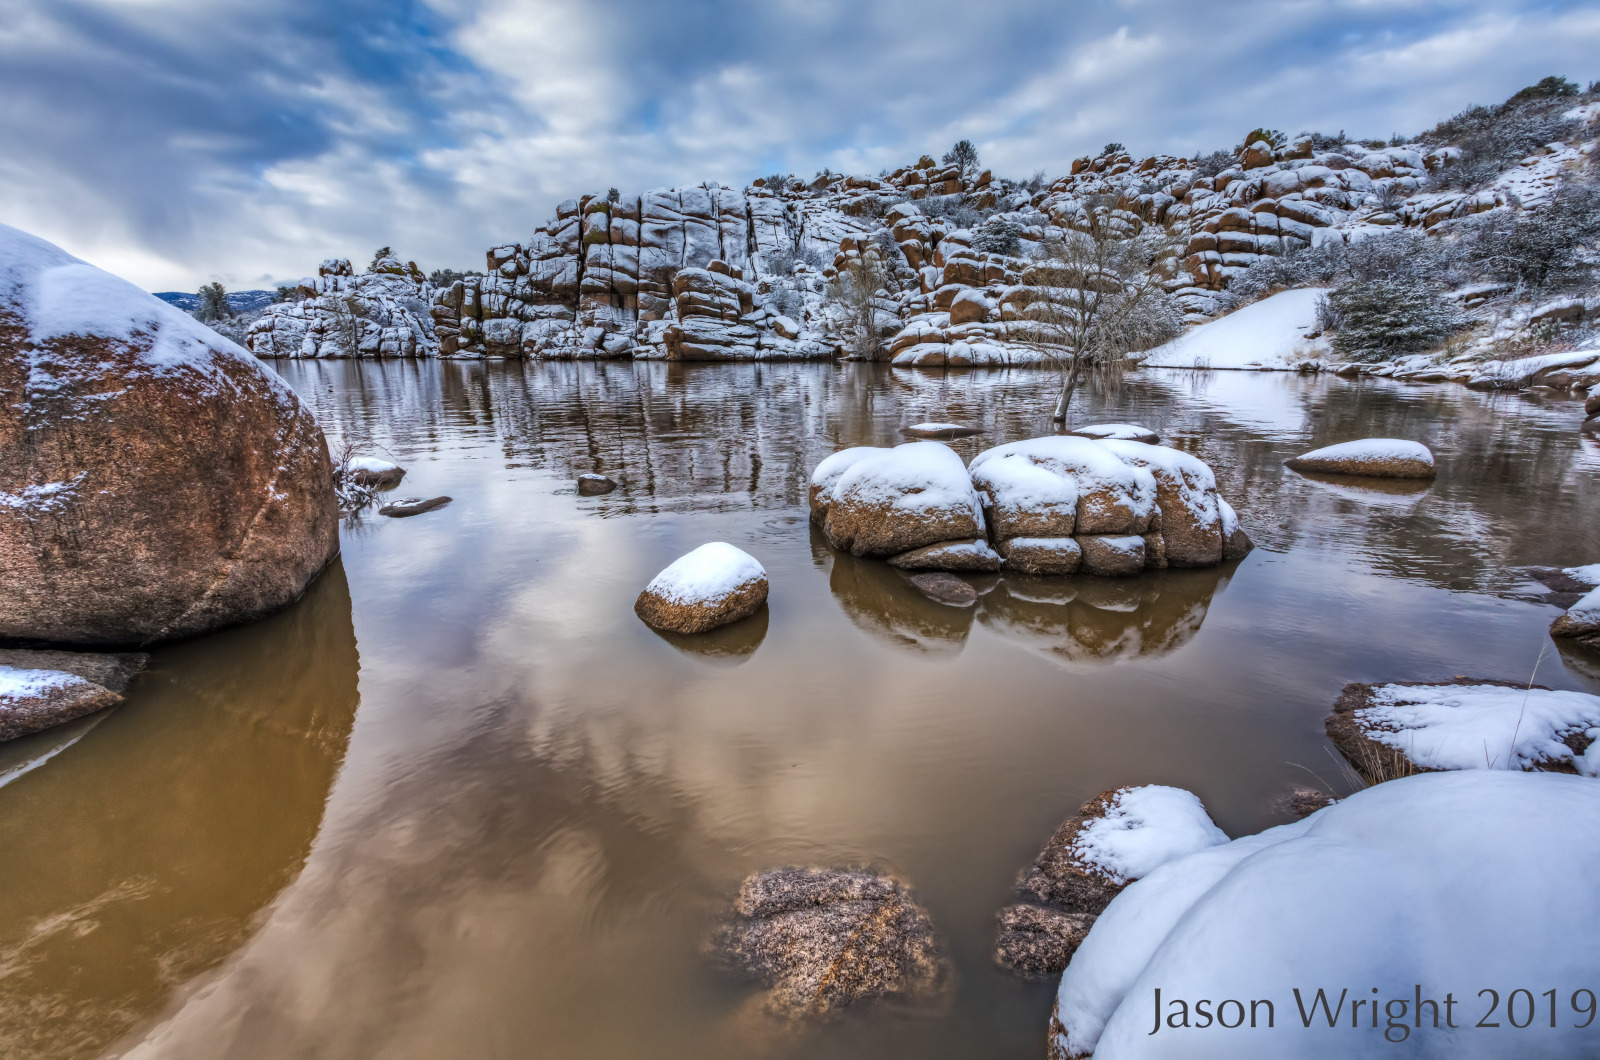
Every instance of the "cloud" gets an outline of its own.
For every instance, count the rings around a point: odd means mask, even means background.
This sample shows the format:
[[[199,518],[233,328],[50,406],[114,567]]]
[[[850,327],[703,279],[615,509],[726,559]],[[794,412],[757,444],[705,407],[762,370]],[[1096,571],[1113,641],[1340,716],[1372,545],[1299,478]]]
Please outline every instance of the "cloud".
[[[1346,129],[1365,136],[1417,130],[1472,102],[1493,101],[1550,72],[1588,80],[1600,45],[1600,14],[1581,4],[1335,0],[1195,5],[1172,0],[1123,0],[1071,6],[1032,0],[989,5],[916,0],[685,0],[669,9],[648,0],[287,0],[269,5],[229,0],[0,0],[0,189],[0,216],[149,287],[190,289],[213,277],[242,288],[300,276],[330,253],[361,259],[384,243],[430,267],[473,265],[491,244],[524,237],[562,198],[615,185],[628,191],[707,178],[738,185],[768,171],[878,171],[971,137],[988,163],[1009,174],[1060,173],[1073,157],[1115,139],[1142,153],[1228,147],[1249,127]]]

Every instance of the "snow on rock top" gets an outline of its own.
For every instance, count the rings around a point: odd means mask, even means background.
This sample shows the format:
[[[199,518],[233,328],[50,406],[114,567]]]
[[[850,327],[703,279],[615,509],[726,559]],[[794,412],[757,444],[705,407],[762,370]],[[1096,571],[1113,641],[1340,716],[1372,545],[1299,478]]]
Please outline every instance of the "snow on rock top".
[[[1380,1057],[1397,1054],[1384,1029],[1401,1025],[1418,1048],[1406,1055],[1457,1056],[1471,1043],[1472,1056],[1580,1056],[1591,1048],[1592,1033],[1559,993],[1556,1028],[1541,1009],[1536,1031],[1434,1029],[1427,1010],[1371,1029],[1365,1004],[1359,1014],[1363,1030],[1351,1030],[1352,1002],[1429,999],[1443,1012],[1446,994],[1453,994],[1457,1027],[1470,1028],[1488,1006],[1485,985],[1501,990],[1501,1023],[1512,984],[1592,983],[1600,979],[1600,949],[1574,937],[1575,911],[1593,907],[1593,881],[1600,876],[1600,784],[1557,773],[1479,772],[1426,774],[1375,785],[1300,821],[1173,860],[1125,888],[1098,919],[1061,979],[1049,1051],[1052,1058],[1093,1055],[1098,1060],[1224,1055],[1241,1060]],[[1167,1016],[1171,999],[1243,999],[1243,1019],[1228,1008],[1229,1030],[1204,1031],[1176,1029],[1153,1019],[1157,987]],[[1255,1028],[1248,1017],[1251,1000],[1270,1000],[1274,1018],[1269,1028],[1266,1005],[1258,1005]],[[1462,1003],[1482,1004],[1465,1020]],[[1302,1021],[1293,988],[1311,1019]],[[1316,999],[1324,988],[1328,1015]],[[1519,997],[1518,1019],[1528,1018]]]
[[[70,336],[92,336],[129,343],[143,363],[159,373],[186,368],[212,374],[214,359],[224,357],[259,364],[246,350],[169,304],[126,281],[76,258],[45,240],[0,223],[0,314],[8,310],[19,314],[33,344],[39,345]],[[271,379],[275,387],[287,393],[287,386],[273,373],[262,370],[261,375]]]
[[[392,461],[377,457],[369,456],[358,456],[350,459],[347,463],[347,467],[352,471],[356,471],[377,474],[400,470],[401,466]]]
[[[1316,331],[1317,304],[1326,293],[1325,288],[1304,288],[1280,292],[1221,318],[1198,326],[1176,339],[1153,349],[1140,361],[1144,367],[1247,369],[1259,367],[1282,367],[1293,362],[1311,360],[1328,352],[1322,341],[1308,338],[1308,333]]]
[[[0,709],[5,709],[9,701],[13,703],[33,698],[49,692],[78,685],[88,686],[92,683],[77,675],[58,670],[28,669],[0,665]]]
[[[1529,769],[1541,765],[1573,761],[1573,751],[1562,738],[1600,725],[1600,697],[1584,693],[1487,685],[1384,685],[1373,688],[1373,706],[1355,710],[1355,720],[1368,738],[1400,751],[1419,767],[1437,770]]]
[[[1387,438],[1369,438],[1327,446],[1304,454],[1299,459],[1321,459],[1353,461],[1419,460],[1430,465],[1434,463],[1433,453],[1424,445],[1410,440]]]
[[[1074,851],[1083,862],[1094,865],[1116,882],[1141,878],[1172,859],[1228,841],[1227,837],[1212,821],[1198,797],[1185,790],[1169,786],[1150,785],[1119,790],[1102,816],[1087,822],[1074,843]]]
[[[1079,493],[1078,531],[1088,533],[1114,533],[1136,528],[1141,530],[1155,508],[1156,492],[1155,480],[1148,470],[1125,463],[1106,443],[1070,436],[1048,436],[996,446],[980,454],[971,461],[974,478],[994,482],[999,469],[992,466],[997,461],[1024,461],[1069,480]],[[1025,508],[1036,494],[1043,501],[1043,479],[1031,477],[1025,493],[1019,492],[1023,481],[1009,474],[1005,503]],[[1090,517],[1114,519],[1127,525],[1093,525]],[[1002,496],[995,495],[997,505]]]
[[[763,566],[746,552],[726,542],[712,542],[703,545],[681,557],[659,573],[649,584],[645,591],[671,603],[684,604],[702,604],[711,603],[754,581],[765,580],[766,572]]]
[[[1563,568],[1562,572],[1577,581],[1593,587],[1600,587],[1600,563],[1573,567]]]
[[[861,446],[844,449],[831,455],[818,464],[811,476],[812,501],[814,508],[819,504],[824,507],[830,501],[833,489],[841,477],[858,462],[870,456],[888,452],[888,448]]]
[[[886,506],[905,511],[919,511],[937,509],[968,509],[981,526],[982,514],[966,468],[954,450],[939,442],[918,441],[871,453],[856,461],[838,478],[833,490],[835,500],[848,496],[857,503]]]
[[[1146,441],[1153,441],[1157,439],[1157,433],[1139,425],[1120,423],[1088,425],[1076,428],[1070,433],[1076,436],[1105,440]]]

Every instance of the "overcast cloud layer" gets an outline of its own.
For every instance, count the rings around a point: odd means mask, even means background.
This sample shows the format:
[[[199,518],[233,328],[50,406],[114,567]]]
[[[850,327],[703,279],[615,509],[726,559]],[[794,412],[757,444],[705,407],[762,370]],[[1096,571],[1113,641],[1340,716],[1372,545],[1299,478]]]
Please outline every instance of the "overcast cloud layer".
[[[485,247],[524,237],[561,199],[614,185],[628,191],[704,179],[739,186],[768,171],[879,171],[971,137],[986,163],[1005,175],[1060,174],[1072,158],[1118,139],[1136,154],[1227,148],[1255,125],[1379,136],[1419,130],[1473,102],[1497,101],[1545,74],[1600,78],[1600,11],[1593,3],[1374,2],[1126,0],[1089,3],[917,0],[117,0],[0,0],[0,217],[149,288],[190,290],[212,278],[241,289],[302,276],[329,254],[364,261],[382,243],[425,266],[481,267]]]

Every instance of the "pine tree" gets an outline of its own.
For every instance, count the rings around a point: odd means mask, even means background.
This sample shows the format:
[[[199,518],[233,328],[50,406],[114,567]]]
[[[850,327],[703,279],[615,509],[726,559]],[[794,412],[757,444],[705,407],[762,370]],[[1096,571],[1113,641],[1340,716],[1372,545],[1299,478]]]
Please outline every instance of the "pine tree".
[[[193,315],[199,321],[208,323],[232,318],[234,314],[228,302],[226,289],[219,281],[202,285],[198,292],[199,304]]]

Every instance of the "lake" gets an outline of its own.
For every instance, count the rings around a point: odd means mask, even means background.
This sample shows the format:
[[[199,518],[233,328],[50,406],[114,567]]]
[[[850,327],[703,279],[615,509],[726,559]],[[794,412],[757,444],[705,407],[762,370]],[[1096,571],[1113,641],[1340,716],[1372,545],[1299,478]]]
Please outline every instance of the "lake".
[[[340,559],[298,604],[266,622],[159,649],[123,708],[0,747],[0,1048],[5,1057],[752,1057],[1038,1058],[1055,984],[1017,981],[992,966],[994,916],[1055,826],[1102,789],[1152,782],[1190,788],[1234,837],[1281,822],[1274,800],[1299,783],[1346,794],[1355,783],[1323,735],[1323,720],[1345,682],[1484,676],[1600,692],[1600,668],[1557,650],[1545,633],[1557,609],[1533,597],[1519,567],[1600,561],[1600,444],[1580,431],[1581,401],[1551,392],[1497,393],[1288,374],[1141,372],[1075,410],[1076,422],[1135,421],[1208,462],[1258,548],[1240,563],[1119,580],[988,578],[976,609],[935,604],[884,564],[834,553],[807,519],[809,470],[839,447],[897,444],[904,424],[951,419],[986,431],[952,444],[963,455],[1047,431],[1055,379],[1042,371],[916,373],[879,366],[277,361],[332,436],[362,439],[409,470],[396,496],[451,495],[450,506],[412,519],[350,518]],[[948,1004],[932,1012],[873,1007],[804,1033],[781,1033],[752,1014],[754,988],[719,977],[700,954],[707,929],[747,872],[787,864],[879,866],[909,881],[945,939],[957,974]],[[633,598],[672,559],[712,539],[733,542],[767,566],[772,596],[764,613],[699,639],[662,638],[634,617]],[[1363,435],[1415,438],[1433,447],[1441,472],[1432,486],[1378,491],[1286,471],[1285,457]],[[623,481],[609,496],[578,497],[573,478],[595,470]]]

